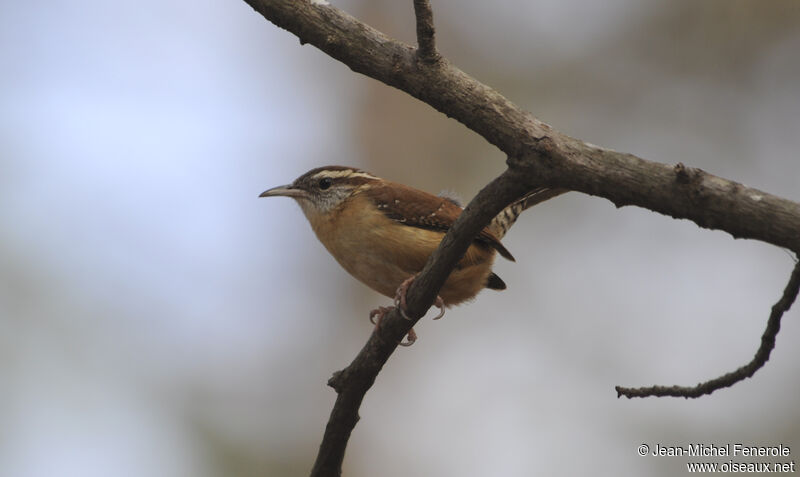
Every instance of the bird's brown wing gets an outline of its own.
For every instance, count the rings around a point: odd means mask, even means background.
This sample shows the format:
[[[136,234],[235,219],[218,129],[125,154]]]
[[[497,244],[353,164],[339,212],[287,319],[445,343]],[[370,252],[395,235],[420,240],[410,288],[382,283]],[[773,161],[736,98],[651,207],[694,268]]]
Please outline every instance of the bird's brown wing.
[[[415,227],[446,232],[452,225],[464,209],[446,198],[440,197],[397,183],[388,183],[384,185],[376,185],[367,189],[365,193],[388,218]],[[502,256],[508,260],[516,261],[511,254],[488,228],[484,228],[476,238],[477,241],[493,248]]]

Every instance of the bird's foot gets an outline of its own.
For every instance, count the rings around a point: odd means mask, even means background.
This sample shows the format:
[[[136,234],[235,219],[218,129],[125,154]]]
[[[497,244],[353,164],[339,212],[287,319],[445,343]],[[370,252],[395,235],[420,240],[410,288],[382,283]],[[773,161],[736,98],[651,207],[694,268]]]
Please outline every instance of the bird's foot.
[[[385,306],[380,306],[375,309],[370,311],[369,318],[370,322],[377,327],[380,323],[384,315],[389,312],[394,308],[393,306],[383,307]]]
[[[407,309],[406,298],[407,290],[416,277],[416,274],[407,279],[398,287],[394,301],[395,306],[399,307],[401,315],[406,319],[411,320],[406,314],[405,311]],[[442,297],[437,295],[434,305],[440,310],[437,316],[432,319],[437,320],[444,316],[445,311],[445,307]]]
[[[380,324],[383,317],[395,307],[393,306],[383,307],[385,306],[379,306],[379,307],[371,311],[369,315],[370,322],[375,325],[376,331]],[[412,327],[407,334],[407,341],[402,341],[398,344],[401,346],[411,346],[417,339],[417,335]],[[402,314],[402,308],[401,311]]]

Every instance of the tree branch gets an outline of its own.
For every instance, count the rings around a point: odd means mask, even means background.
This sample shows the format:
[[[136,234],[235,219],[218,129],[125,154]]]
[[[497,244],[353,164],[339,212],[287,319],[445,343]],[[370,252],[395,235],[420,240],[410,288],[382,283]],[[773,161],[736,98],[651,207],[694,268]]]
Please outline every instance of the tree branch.
[[[311,477],[336,476],[341,475],[341,467],[348,439],[359,418],[358,411],[365,394],[373,384],[376,377],[401,340],[432,305],[440,289],[452,270],[471,244],[474,237],[504,208],[522,195],[526,189],[524,181],[513,171],[507,170],[481,190],[465,209],[444,237],[439,247],[431,256],[422,271],[411,285],[407,293],[407,314],[411,319],[404,319],[396,309],[385,316],[351,364],[345,369],[334,374],[328,383],[338,394],[326,428],[317,458],[311,473]]]
[[[657,386],[635,388],[615,387],[619,397],[624,396],[630,398],[656,396],[668,396],[690,398],[696,398],[708,394],[725,387],[729,387],[744,379],[752,377],[769,359],[771,352],[774,348],[777,335],[780,329],[781,319],[784,313],[789,310],[796,298],[800,289],[800,261],[797,261],[792,273],[781,298],[772,308],[765,330],[761,338],[761,343],[752,360],[747,364],[733,371],[711,380],[692,386]]]
[[[435,63],[441,58],[435,47],[435,33],[432,10],[428,0],[414,0],[414,7],[416,19],[416,27],[418,46],[418,54],[422,61],[429,63]]]
[[[673,167],[586,143],[554,130],[495,91],[461,71],[443,57],[434,65],[416,61],[416,48],[394,40],[332,6],[297,0],[244,0],[268,20],[298,36],[302,42],[311,44],[358,72],[402,90],[466,125],[506,153],[509,167],[521,171],[529,182],[554,187],[566,188],[606,198],[618,206],[635,205],[673,217],[692,220],[701,227],[726,231],[736,238],[756,239],[800,253],[800,204],[679,164]]]

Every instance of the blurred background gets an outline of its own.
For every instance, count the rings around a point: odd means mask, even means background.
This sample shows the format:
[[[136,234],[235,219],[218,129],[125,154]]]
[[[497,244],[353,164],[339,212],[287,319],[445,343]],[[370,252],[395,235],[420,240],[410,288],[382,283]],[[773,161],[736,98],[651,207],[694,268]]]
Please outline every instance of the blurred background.
[[[331,373],[347,365],[371,333],[367,311],[388,301],[346,275],[317,241],[297,206],[287,199],[257,199],[260,192],[322,164],[347,164],[435,193],[446,189],[467,200],[504,168],[504,155],[465,127],[398,91],[361,76],[264,20],[242,1],[81,1],[0,3],[0,333],[0,477],[81,476],[304,476],[310,471],[335,395],[325,384]],[[419,322],[417,344],[394,355],[365,399],[343,468],[348,476],[683,475],[688,457],[638,457],[637,446],[744,443],[791,446],[793,461],[800,450],[800,311],[789,311],[770,361],[754,378],[701,399],[617,399],[613,385],[693,384],[733,370],[753,357],[772,304],[780,297],[794,262],[786,251],[633,208],[617,209],[607,200],[571,193],[528,211],[504,241],[518,262],[497,261],[495,270],[510,287],[502,293],[485,291],[473,303],[450,310],[443,320]],[[440,49],[450,60],[558,129],[584,140],[665,163],[682,162],[796,201],[800,199],[800,5],[794,0],[722,0],[474,2],[433,0]],[[337,1],[333,3],[402,42],[414,43],[412,2]]]

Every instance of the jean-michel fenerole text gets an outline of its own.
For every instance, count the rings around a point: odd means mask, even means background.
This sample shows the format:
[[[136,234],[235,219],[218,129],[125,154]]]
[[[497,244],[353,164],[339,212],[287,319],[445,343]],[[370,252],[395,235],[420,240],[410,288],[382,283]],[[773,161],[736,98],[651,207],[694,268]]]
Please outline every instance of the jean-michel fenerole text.
[[[710,444],[689,444],[685,446],[671,446],[660,444],[656,444],[652,451],[652,456],[694,456],[709,457],[714,456],[737,457],[786,457],[790,455],[791,451],[790,447],[782,444],[774,446],[752,446],[739,443],[729,444],[720,445]]]

